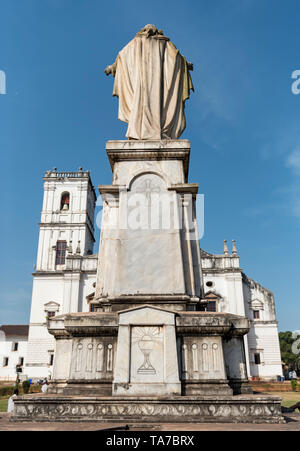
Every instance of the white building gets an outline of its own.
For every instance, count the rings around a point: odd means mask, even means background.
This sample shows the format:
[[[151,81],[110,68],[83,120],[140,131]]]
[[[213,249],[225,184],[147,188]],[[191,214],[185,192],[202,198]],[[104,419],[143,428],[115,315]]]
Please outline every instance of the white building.
[[[226,240],[224,246],[224,254],[218,255],[209,254],[202,250],[202,261],[204,281],[206,292],[206,296],[212,301],[211,308],[216,308],[216,311],[231,313],[248,317],[252,326],[248,334],[245,339],[245,347],[247,354],[248,376],[263,379],[273,379],[282,374],[281,358],[277,324],[274,299],[273,293],[248,277],[240,267],[239,261],[234,240],[232,253],[229,254]]]
[[[94,211],[96,195],[88,172],[59,172],[55,170],[47,172],[44,178],[44,197],[41,218],[38,251],[36,269],[34,274],[28,348],[25,372],[30,377],[51,377],[54,354],[54,338],[47,332],[47,317],[70,312],[86,312],[93,309],[92,301],[96,277],[98,254],[93,254],[94,234]],[[210,300],[207,309],[247,316],[253,326],[245,340],[246,357],[249,376],[270,379],[282,374],[281,360],[273,294],[245,275],[240,268],[239,259],[234,242],[231,254],[225,241],[223,254],[219,255],[210,254],[202,250],[202,264],[206,297]]]
[[[23,373],[26,361],[28,336],[29,325],[2,325],[0,328],[0,380],[11,381],[16,380],[17,374],[17,369],[19,375]]]
[[[94,235],[94,212],[96,197],[94,189],[88,172],[59,172],[55,169],[46,173],[44,179],[44,196],[41,217],[36,269],[34,273],[30,321],[28,349],[26,371],[31,377],[47,377],[51,376],[54,352],[54,338],[47,333],[47,317],[68,312],[88,311],[88,306],[85,297],[93,291],[93,285],[96,276],[97,256],[93,255]]]

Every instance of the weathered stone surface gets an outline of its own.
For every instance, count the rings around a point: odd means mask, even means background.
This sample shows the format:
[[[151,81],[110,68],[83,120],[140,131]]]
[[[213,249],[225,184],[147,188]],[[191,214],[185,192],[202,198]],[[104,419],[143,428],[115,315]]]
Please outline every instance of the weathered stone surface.
[[[108,141],[107,151],[113,170],[113,186],[99,186],[104,206],[103,210],[100,245],[100,253],[95,298],[105,310],[112,310],[115,299],[126,296],[133,297],[152,295],[159,297],[168,296],[187,297],[191,302],[190,309],[195,310],[195,301],[199,300],[200,292],[200,253],[197,239],[194,203],[198,185],[186,183],[190,148],[189,140],[162,141]],[[187,308],[186,303],[182,302],[181,309]]]
[[[11,421],[93,421],[116,422],[124,421],[129,422],[152,422],[165,423],[169,422],[180,423],[188,422],[199,423],[211,422],[228,423],[242,422],[247,423],[280,423],[285,422],[281,414],[280,398],[254,395],[248,396],[223,396],[189,397],[137,397],[101,397],[79,397],[43,396],[29,395],[24,397],[19,397],[15,402],[15,409]]]
[[[243,339],[243,335],[249,331],[249,322],[246,318],[232,314],[192,312],[181,312],[176,318],[178,345],[181,350],[181,377],[183,394],[193,395],[202,394],[210,395],[214,394],[218,395],[239,394],[252,392],[247,379]],[[225,349],[231,349],[231,353],[224,353]],[[235,358],[232,360],[233,352]]]
[[[178,312],[158,308],[153,305],[143,305],[116,313],[75,313],[57,317],[49,322],[49,330],[57,339],[57,349],[54,370],[54,379],[50,385],[49,392],[59,394],[90,395],[120,395],[133,396],[139,394],[143,396],[174,394],[191,395],[231,395],[233,389],[235,393],[250,393],[250,389],[245,371],[240,372],[244,357],[242,336],[248,329],[248,322],[245,318],[230,314],[199,312]],[[152,367],[145,371],[138,371],[143,363],[143,355],[139,343],[144,335],[154,344],[149,356]],[[223,355],[223,347],[231,352]],[[151,295],[146,299],[151,302]],[[155,340],[150,340],[153,334]]]
[[[119,313],[119,330],[116,361],[113,384],[113,396],[121,395],[130,396],[139,395],[144,396],[159,395],[181,394],[181,384],[179,378],[179,368],[177,356],[175,325],[175,313],[148,306],[132,309]]]
[[[228,377],[232,382],[234,390],[234,393],[241,393],[245,392],[245,382],[247,379],[246,361],[245,354],[243,336],[233,336],[230,340],[225,340],[223,345],[224,353],[226,364],[226,369]],[[239,389],[237,381],[243,382]]]
[[[216,380],[218,379],[206,380],[200,379],[196,380],[192,380],[188,380],[182,381],[182,395],[187,396],[230,396],[233,394],[233,390],[229,385],[229,380]]]
[[[117,336],[118,328],[118,315],[115,313],[105,312],[97,313],[82,312],[78,313],[71,313],[59,316],[57,316],[49,321],[48,326],[48,331],[57,338],[69,338],[72,336],[94,336],[113,335]]]
[[[113,185],[124,185],[129,188],[131,180],[138,174],[147,171],[162,174],[164,179],[169,187],[173,184],[187,183],[190,151],[190,140],[149,140],[145,141],[139,140],[111,140],[106,143],[106,149],[107,153],[113,173]]]
[[[218,394],[231,395],[233,391],[229,388],[225,367],[222,344],[222,336],[195,336],[185,336],[180,340],[181,352],[181,378],[183,385],[183,393],[193,395],[201,394],[206,395]]]
[[[219,335],[229,339],[233,337],[246,335],[245,334],[249,331],[250,323],[248,319],[242,316],[225,313],[213,312],[181,312],[176,317],[176,327],[179,334],[183,335],[187,334],[190,335],[194,333],[197,335]]]

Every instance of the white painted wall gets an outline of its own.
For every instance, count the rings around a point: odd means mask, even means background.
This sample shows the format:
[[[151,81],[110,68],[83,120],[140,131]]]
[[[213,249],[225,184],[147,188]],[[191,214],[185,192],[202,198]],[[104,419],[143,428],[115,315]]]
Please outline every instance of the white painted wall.
[[[245,347],[248,377],[259,377],[262,379],[275,379],[278,375],[282,375],[281,358],[276,317],[274,298],[273,293],[268,290],[253,280],[242,274],[239,265],[239,259],[237,255],[207,255],[202,257],[202,261],[204,276],[204,284],[206,292],[211,291],[220,296],[218,304],[218,311],[231,313],[239,315],[246,316],[251,322],[251,328],[244,341]],[[262,364],[258,365],[254,363],[254,353],[261,353]],[[254,320],[253,315],[253,310],[259,310],[260,316],[259,320]],[[213,282],[213,286],[209,287],[205,286],[207,282]]]
[[[274,379],[277,375],[281,376],[282,372],[280,350],[277,325],[276,323],[262,324],[255,324],[251,329],[248,335],[248,339],[250,356],[250,366],[251,376],[258,377],[262,379]],[[254,353],[258,353],[259,352],[260,354],[261,364],[255,364],[254,357]]]
[[[25,372],[24,367],[26,363],[27,347],[27,337],[22,337],[18,336],[12,337],[11,336],[7,337],[1,334],[0,347],[0,380],[10,380],[14,381],[16,378],[16,367],[19,363],[19,360],[22,356],[24,359],[23,373]],[[12,347],[14,342],[18,342],[18,351],[12,351]],[[5,357],[9,358],[8,366],[4,366],[3,363]]]
[[[281,358],[277,324],[274,298],[273,293],[262,286],[250,278],[244,277],[243,289],[244,293],[244,298],[246,313],[251,322],[251,329],[248,335],[248,342],[250,361],[250,370],[251,376],[263,379],[274,379],[278,376],[282,376]],[[256,364],[254,358],[254,353],[260,353],[261,364]],[[259,310],[259,318],[254,320],[254,310]]]

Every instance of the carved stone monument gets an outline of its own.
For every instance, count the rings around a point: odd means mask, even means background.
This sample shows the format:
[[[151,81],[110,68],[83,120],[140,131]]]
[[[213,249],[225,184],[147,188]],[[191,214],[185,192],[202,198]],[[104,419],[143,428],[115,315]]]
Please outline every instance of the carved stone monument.
[[[104,205],[103,212],[95,295],[90,299],[91,313],[70,313],[52,318],[49,322],[48,330],[56,339],[54,376],[47,395],[30,395],[16,399],[13,420],[18,421],[43,421],[49,419],[59,421],[194,422],[214,421],[221,422],[281,422],[280,398],[253,395],[248,382],[243,337],[249,332],[249,320],[244,317],[222,312],[206,312],[204,295],[196,210],[197,183],[188,183],[190,141],[178,139],[185,126],[184,103],[192,87],[189,71],[190,66],[164,34],[151,25],[142,29],[133,40],[120,52],[114,65],[107,68],[106,72],[115,75],[114,95],[119,95],[119,118],[128,122],[127,140],[107,141],[106,150],[113,174],[111,185],[99,186]]]

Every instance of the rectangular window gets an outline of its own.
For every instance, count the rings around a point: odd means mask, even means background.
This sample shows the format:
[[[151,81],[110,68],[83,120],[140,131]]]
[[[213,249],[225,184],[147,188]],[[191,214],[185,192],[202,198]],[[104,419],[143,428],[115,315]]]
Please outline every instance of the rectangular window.
[[[55,316],[55,312],[53,311],[48,311],[47,314],[48,318],[51,318]]]
[[[13,352],[18,351],[18,342],[13,342],[12,345],[12,350]]]
[[[212,312],[216,312],[216,301],[210,301],[207,306],[207,310],[205,311]]]
[[[8,366],[9,360],[9,358],[8,357],[4,357],[3,361],[3,365],[4,367]]]
[[[260,314],[259,310],[255,310],[254,309],[253,314],[254,319],[259,319],[260,318]]]
[[[65,241],[57,241],[56,248],[56,265],[63,265],[65,264],[66,252],[67,246],[67,242]]]
[[[254,360],[255,364],[259,365],[261,363],[260,354],[261,353],[255,353],[254,356]]]
[[[54,360],[54,354],[50,354],[50,358],[49,362],[50,366],[53,366]]]
[[[19,363],[18,364],[19,366],[23,366],[24,364],[24,358],[22,357],[19,358]]]

